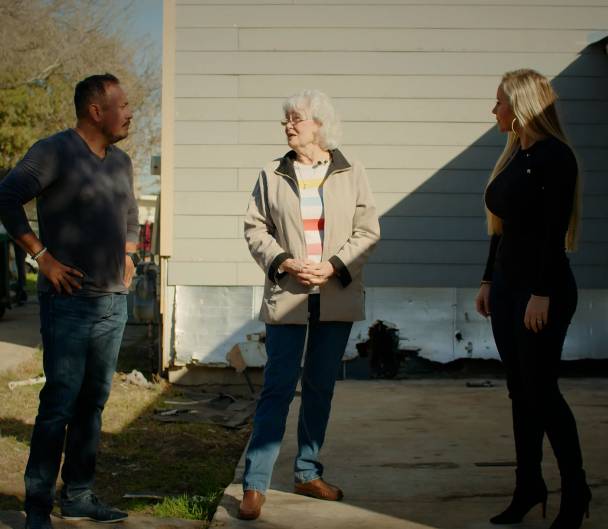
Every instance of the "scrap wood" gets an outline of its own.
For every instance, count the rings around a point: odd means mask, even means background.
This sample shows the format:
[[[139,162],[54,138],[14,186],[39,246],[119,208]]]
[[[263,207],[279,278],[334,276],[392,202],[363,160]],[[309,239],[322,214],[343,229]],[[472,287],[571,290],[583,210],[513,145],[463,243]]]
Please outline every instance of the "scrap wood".
[[[125,493],[123,496],[124,499],[141,499],[158,500],[162,500],[169,495],[164,494],[142,493]]]
[[[494,385],[490,380],[486,380],[482,382],[468,382],[466,383],[466,387],[471,388],[490,388],[494,387]]]
[[[24,380],[18,381],[9,381],[8,386],[11,391],[20,386],[24,386],[35,385],[41,383],[46,383],[46,376],[40,376]]]
[[[247,365],[243,357],[240,349],[239,344],[235,344],[229,351],[226,356],[226,358],[230,365],[234,368],[237,373],[243,373],[247,367]]]
[[[238,428],[245,424],[255,411],[256,401],[248,399],[237,399],[230,395],[221,393],[210,398],[193,403],[192,401],[181,401],[171,400],[171,409],[157,409],[152,417],[162,422],[195,422],[216,424],[229,428]]]

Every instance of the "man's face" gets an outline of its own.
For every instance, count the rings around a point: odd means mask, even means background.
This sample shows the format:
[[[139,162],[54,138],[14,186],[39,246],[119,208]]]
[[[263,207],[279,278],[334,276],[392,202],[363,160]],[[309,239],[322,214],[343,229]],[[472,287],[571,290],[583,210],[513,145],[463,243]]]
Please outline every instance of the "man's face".
[[[129,106],[126,94],[119,84],[108,84],[106,87],[106,92],[104,100],[101,105],[99,125],[101,131],[110,143],[115,143],[127,137],[131,120],[133,115]]]

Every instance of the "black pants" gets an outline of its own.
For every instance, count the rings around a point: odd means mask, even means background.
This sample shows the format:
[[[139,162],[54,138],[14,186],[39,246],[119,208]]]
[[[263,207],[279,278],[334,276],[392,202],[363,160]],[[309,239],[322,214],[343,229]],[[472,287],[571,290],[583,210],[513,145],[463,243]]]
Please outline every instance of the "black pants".
[[[582,457],[575,419],[558,386],[558,380],[561,355],[566,333],[577,304],[577,287],[572,274],[568,269],[555,292],[550,295],[548,322],[544,329],[537,334],[524,327],[524,314],[531,294],[529,290],[511,288],[501,273],[494,274],[490,295],[491,322],[497,348],[506,370],[508,392],[512,401],[513,425],[518,472],[528,476],[540,476],[543,438],[546,433],[555,454],[562,478],[579,474],[582,468]]]

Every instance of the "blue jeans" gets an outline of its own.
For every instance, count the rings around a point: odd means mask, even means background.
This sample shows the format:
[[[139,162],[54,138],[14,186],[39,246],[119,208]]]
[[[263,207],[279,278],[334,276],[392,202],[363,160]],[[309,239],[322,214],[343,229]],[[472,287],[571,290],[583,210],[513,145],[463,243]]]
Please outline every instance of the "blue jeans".
[[[63,489],[62,498],[70,499],[91,489],[94,478],[96,456],[101,430],[101,415],[109,395],[127,316],[127,300],[125,295],[111,294],[95,297],[82,297],[42,293],[40,297],[40,315],[43,346],[43,363],[46,382],[40,393],[40,404],[31,440],[30,453],[25,475],[26,494],[25,511],[51,512],[55,491],[55,485],[65,442],[65,458],[62,470]]]
[[[323,467],[319,460],[319,453],[323,444],[331,407],[331,402],[341,359],[344,353],[353,322],[319,322],[319,295],[310,295],[309,300],[309,325],[266,325],[266,350],[268,358],[264,373],[264,386],[257,406],[252,433],[246,456],[246,466],[243,481],[243,489],[264,492],[269,488],[273,467],[279,452],[290,404],[294,397],[298,379],[302,370],[302,392],[298,426],[298,452],[294,467],[296,482],[305,482],[322,477]],[[308,329],[308,337],[304,366],[300,368]]]

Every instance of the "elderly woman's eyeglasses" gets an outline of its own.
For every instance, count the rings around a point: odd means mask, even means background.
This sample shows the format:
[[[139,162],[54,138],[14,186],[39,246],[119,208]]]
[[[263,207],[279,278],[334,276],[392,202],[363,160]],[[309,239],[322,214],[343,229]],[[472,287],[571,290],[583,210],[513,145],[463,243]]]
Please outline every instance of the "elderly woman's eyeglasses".
[[[291,116],[291,117],[281,120],[280,122],[282,126],[286,126],[290,123],[294,126],[306,121],[313,121],[310,119],[305,119],[298,116]]]

